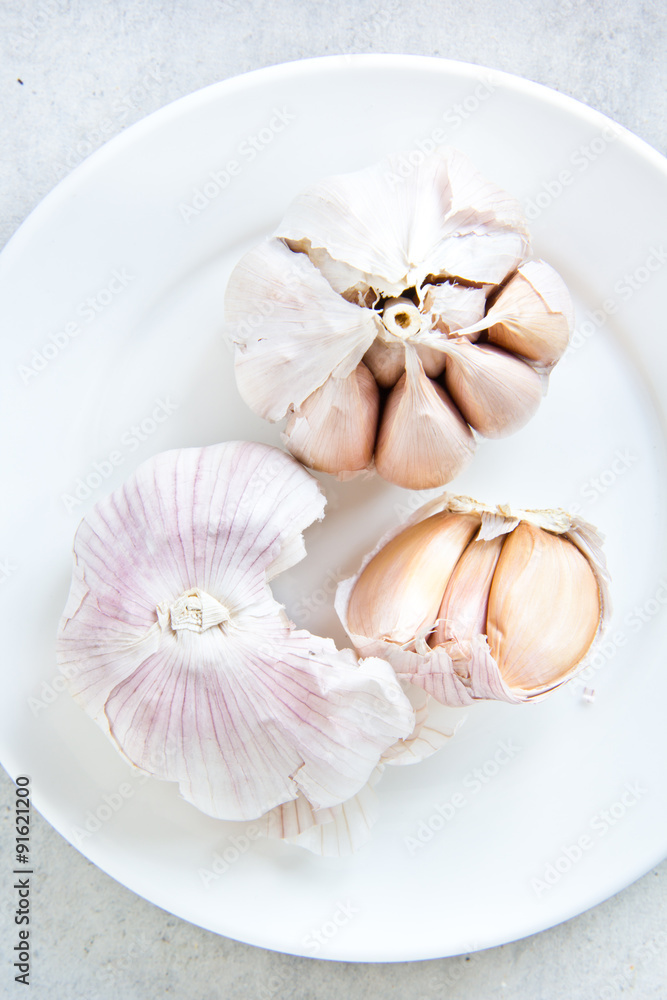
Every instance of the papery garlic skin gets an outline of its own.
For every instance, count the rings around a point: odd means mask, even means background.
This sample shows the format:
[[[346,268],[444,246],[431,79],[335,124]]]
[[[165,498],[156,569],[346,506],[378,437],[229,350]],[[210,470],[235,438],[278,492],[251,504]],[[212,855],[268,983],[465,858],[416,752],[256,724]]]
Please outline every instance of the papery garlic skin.
[[[568,345],[570,333],[574,325],[574,315],[571,300],[565,284],[557,273],[542,260],[532,260],[524,263],[501,290],[487,314],[489,340],[494,343],[540,366],[546,372],[559,360]]]
[[[443,704],[459,707],[484,698],[518,703],[538,700],[585,668],[610,614],[607,572],[598,533],[588,523],[563,511],[529,511],[490,507],[467,498],[445,494],[420,508],[406,526],[390,531],[364,560],[358,574],[338,585],[336,611],[359,654],[379,656],[391,663],[400,678],[418,686]],[[435,518],[476,518],[476,529],[461,550],[445,580],[438,572],[440,557],[434,545],[432,562],[428,557],[428,528]],[[415,567],[419,567],[419,582],[424,595],[421,605],[409,582]],[[409,637],[407,628],[395,630],[407,613],[409,622],[420,622]],[[437,544],[448,544],[445,530]]]
[[[378,385],[366,366],[361,362],[352,373],[343,379],[332,376],[303,402],[299,408],[290,414],[284,436],[284,442],[295,457],[310,468],[341,476],[365,470],[372,461],[380,403]]]
[[[415,350],[410,346],[406,353],[406,372],[390,392],[380,422],[375,450],[375,467],[383,478],[404,488],[423,489],[435,487],[454,478],[472,459],[476,443],[469,427],[442,388],[427,377]]]
[[[292,457],[261,444],[234,443],[162,453],[139,467],[134,476],[86,515],[75,534],[73,583],[58,634],[58,658],[75,698],[109,735],[119,751],[137,767],[160,778],[178,782],[183,797],[211,816],[235,820],[254,819],[285,803],[304,797],[311,810],[333,808],[362,791],[387,750],[414,733],[415,713],[388,663],[370,657],[359,663],[350,650],[338,651],[331,641],[294,628],[269,590],[267,580],[303,557],[302,530],[322,514],[325,501],[318,484]]]
[[[439,487],[455,478],[472,456],[475,432],[492,438],[518,431],[534,413],[546,388],[546,376],[566,348],[573,320],[570,298],[560,277],[543,261],[531,261],[528,228],[518,201],[481,176],[461,152],[444,147],[425,156],[406,178],[400,154],[391,154],[373,167],[320,180],[294,199],[273,236],[245,256],[231,274],[225,301],[227,338],[235,346],[237,383],[243,399],[258,414],[273,421],[317,407],[319,429],[328,423],[323,409],[362,361],[380,389],[374,453],[365,465],[398,486],[417,489]],[[368,407],[364,408],[358,433],[362,443],[351,461],[352,448],[318,430],[317,448],[300,440],[291,417],[285,441],[294,454],[313,468],[344,478],[356,471],[373,435]]]

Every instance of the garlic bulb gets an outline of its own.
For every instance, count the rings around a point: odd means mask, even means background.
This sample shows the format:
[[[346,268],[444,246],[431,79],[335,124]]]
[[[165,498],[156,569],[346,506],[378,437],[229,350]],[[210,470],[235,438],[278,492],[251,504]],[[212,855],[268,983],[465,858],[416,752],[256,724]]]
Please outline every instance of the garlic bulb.
[[[383,478],[404,487],[421,489],[444,485],[456,476],[470,459],[476,444],[471,429],[490,438],[515,432],[531,417],[541,400],[549,370],[567,347],[573,309],[561,277],[543,261],[529,260],[529,234],[518,202],[479,174],[461,153],[445,147],[425,157],[406,178],[401,176],[401,157],[392,153],[376,166],[316,182],[293,201],[273,236],[243,256],[230,277],[225,300],[227,338],[235,345],[237,385],[243,398],[254,411],[273,422],[289,416],[285,440],[292,453],[313,468],[344,478],[374,465]],[[381,392],[372,392],[366,372]]]
[[[380,656],[392,664],[400,678],[418,686],[444,704],[463,707],[478,698],[518,702],[539,699],[582,669],[610,613],[606,573],[600,537],[591,525],[562,511],[528,511],[489,507],[467,498],[446,494],[422,507],[405,527],[388,534],[364,561],[359,574],[339,585],[335,604],[340,618],[359,654]]]
[[[386,752],[401,755],[396,741],[417,739],[415,710],[389,665],[372,657],[359,662],[350,650],[338,651],[332,641],[295,629],[269,591],[268,580],[304,557],[302,530],[322,514],[325,501],[318,484],[291,456],[263,445],[235,442],[163,453],[141,465],[133,477],[89,512],[75,534],[73,583],[59,629],[58,656],[75,698],[106,732],[121,753],[137,767],[160,778],[178,782],[182,795],[204,812],[223,819],[248,820],[300,801],[309,817],[349,801],[362,792]]]

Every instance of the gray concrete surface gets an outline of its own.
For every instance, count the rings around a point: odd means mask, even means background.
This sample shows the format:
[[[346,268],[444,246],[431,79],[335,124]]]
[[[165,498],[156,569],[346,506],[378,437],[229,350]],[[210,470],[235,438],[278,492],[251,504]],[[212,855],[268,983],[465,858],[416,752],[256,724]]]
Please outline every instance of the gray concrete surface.
[[[202,86],[259,67],[310,56],[347,52],[402,52],[455,58],[513,72],[580,99],[612,117],[664,153],[667,148],[665,108],[665,14],[659,0],[506,2],[487,0],[343,0],[334,6],[307,0],[188,0],[3,0],[0,9],[0,247],[50,189],[94,148],[152,111]],[[32,848],[40,870],[34,899],[32,997],[59,1000],[146,1000],[166,996],[197,1000],[245,998],[401,998],[407,1000],[513,998],[519,1000],[600,1000],[625,996],[651,1000],[667,999],[667,862],[609,901],[563,925],[517,943],[456,959],[371,966],[291,958],[217,937],[155,908],[96,869],[42,820],[36,818]],[[24,995],[12,975],[9,852],[14,836],[10,781],[3,772],[0,779],[0,842],[3,870],[0,905],[3,948],[0,996]]]

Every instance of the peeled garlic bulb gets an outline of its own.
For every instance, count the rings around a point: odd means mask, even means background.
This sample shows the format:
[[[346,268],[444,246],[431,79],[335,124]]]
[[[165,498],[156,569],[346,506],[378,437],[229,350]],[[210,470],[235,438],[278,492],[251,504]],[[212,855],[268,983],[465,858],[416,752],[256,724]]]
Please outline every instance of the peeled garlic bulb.
[[[361,362],[353,373],[344,379],[331,377],[318,389],[289,417],[285,432],[285,442],[294,456],[312,469],[337,474],[349,474],[366,469],[372,460],[376,434],[379,406],[379,391],[376,383],[367,367]]]
[[[352,633],[402,643],[410,640],[435,618],[440,602],[440,595],[462,553],[481,522],[477,516],[441,513],[417,523],[401,532],[368,563],[356,582],[348,611],[348,622]]]
[[[119,751],[137,767],[160,778],[178,782],[183,797],[211,816],[233,820],[253,819],[302,797],[311,812],[347,803],[365,787],[385,751],[413,733],[416,715],[389,665],[372,657],[359,663],[350,650],[338,651],[331,641],[294,628],[269,590],[267,579],[303,558],[302,530],[322,514],[325,501],[318,484],[292,457],[263,445],[233,442],[215,446],[166,452],[141,465],[133,477],[86,515],[75,536],[72,586],[58,633],[58,658],[76,699],[107,733]]]
[[[488,598],[488,617],[486,627],[490,650],[508,686],[529,690],[555,684],[581,660],[593,642],[600,620],[600,597],[598,584],[590,563],[570,540],[523,522],[507,537],[494,574]]]
[[[418,489],[435,487],[454,478],[472,458],[475,446],[474,438],[468,426],[441,387],[427,378],[415,351],[408,351],[406,373],[392,390],[382,415],[375,452],[375,466],[380,475],[388,481],[407,488]]]
[[[447,390],[464,418],[476,431],[487,437],[494,438],[513,433],[525,425],[537,410],[543,394],[543,380],[536,371],[513,354],[491,345],[470,343],[466,338],[460,338],[449,345],[444,379]]]
[[[301,411],[307,400],[311,415],[340,394],[324,390],[329,378],[347,380],[362,360],[380,388],[394,390],[380,396],[374,457],[367,465],[397,484],[420,490],[450,482],[471,455],[472,437],[466,422],[490,437],[514,431],[527,420],[540,400],[536,380],[522,368],[494,362],[488,339],[542,370],[549,369],[566,345],[571,321],[569,299],[560,278],[542,262],[530,262],[527,225],[518,201],[481,176],[462,153],[443,147],[428,155],[404,178],[401,154],[392,154],[370,168],[317,181],[293,201],[273,236],[250,252],[237,265],[230,278],[225,300],[227,337],[234,346],[237,381],[241,395],[253,410],[272,422]],[[337,475],[349,472],[349,447],[327,450],[327,464],[321,464],[319,449],[303,442],[290,423],[286,442],[303,461]],[[481,342],[489,363],[465,363],[462,350],[449,368],[454,400],[446,386],[451,341],[459,337]],[[357,454],[364,454],[371,435],[364,408]],[[418,357],[422,371],[407,368]],[[327,420],[318,412],[318,424],[324,428]],[[416,440],[424,433],[423,448]]]
[[[589,524],[562,511],[529,511],[490,507],[466,498],[446,494],[419,509],[409,525],[386,536],[356,576],[338,586],[336,609],[357,650],[364,655],[380,656],[392,664],[400,678],[418,686],[444,704],[460,707],[480,698],[519,702],[540,698],[581,670],[604,626],[609,610],[607,575],[599,536]]]

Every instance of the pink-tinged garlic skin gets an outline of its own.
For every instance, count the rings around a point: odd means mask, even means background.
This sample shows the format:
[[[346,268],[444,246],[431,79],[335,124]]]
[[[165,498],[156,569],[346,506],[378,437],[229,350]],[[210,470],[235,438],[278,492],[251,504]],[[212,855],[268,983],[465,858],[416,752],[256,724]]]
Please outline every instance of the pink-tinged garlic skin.
[[[345,379],[331,377],[304,402],[289,418],[285,430],[284,441],[293,456],[312,469],[339,475],[364,471],[372,461],[380,402],[378,386],[367,367],[362,363]]]
[[[338,586],[335,610],[359,654],[378,656],[390,662],[401,679],[417,686],[445,705],[463,707],[483,698],[519,703],[540,699],[585,668],[605,628],[611,610],[601,538],[590,524],[561,510],[532,511],[483,505],[469,498],[445,494],[421,507],[405,526],[388,533],[362,563],[358,573]],[[442,517],[438,546],[447,547],[446,518],[476,517],[480,526],[440,574],[441,558],[435,545],[429,554],[429,526]],[[407,626],[395,632],[403,604],[398,596],[404,591],[411,611]]]
[[[531,260],[525,262],[503,288],[487,314],[489,340],[539,366],[544,371],[550,370],[560,358],[567,347],[574,324],[574,313],[568,290],[558,273],[542,260]]]
[[[315,811],[341,805],[362,791],[388,748],[414,732],[415,714],[389,665],[372,657],[360,663],[350,650],[339,652],[331,641],[293,628],[266,581],[305,555],[301,531],[322,514],[325,502],[318,484],[291,456],[260,444],[233,443],[162,453],[139,467],[134,476],[85,516],[75,537],[73,582],[58,634],[58,658],[75,698],[109,735],[120,752],[136,766],[160,778],[178,782],[183,796],[204,812],[223,819],[248,820],[303,797]]]
[[[452,343],[447,355],[444,384],[463,417],[477,432],[488,438],[499,438],[516,432],[528,422],[538,409],[544,390],[543,378],[525,362],[510,353],[492,345],[471,343],[464,337]]]
[[[375,449],[375,466],[379,474],[388,481],[409,489],[423,489],[436,487],[458,475],[474,457],[475,441],[469,427],[442,388],[426,376],[423,368],[413,349],[409,348],[407,355],[407,370],[390,394],[382,414]]]
[[[293,201],[272,237],[246,255],[231,274],[226,297],[227,337],[236,350],[236,375],[241,396],[257,414],[274,421],[308,406],[324,406],[329,379],[346,381],[362,360],[380,389],[375,451],[366,465],[394,484],[413,489],[439,488],[457,476],[470,458],[475,444],[471,429],[491,438],[516,432],[532,417],[544,393],[548,372],[565,350],[573,323],[572,305],[562,279],[545,262],[529,260],[531,242],[519,202],[480,175],[461,152],[443,147],[426,156],[404,177],[401,154],[392,154],[370,168],[317,181]],[[317,449],[308,447],[293,433],[291,420],[285,443],[310,467],[344,477],[350,473],[349,449],[321,434]],[[365,445],[373,435],[368,422],[361,421],[357,432]]]

